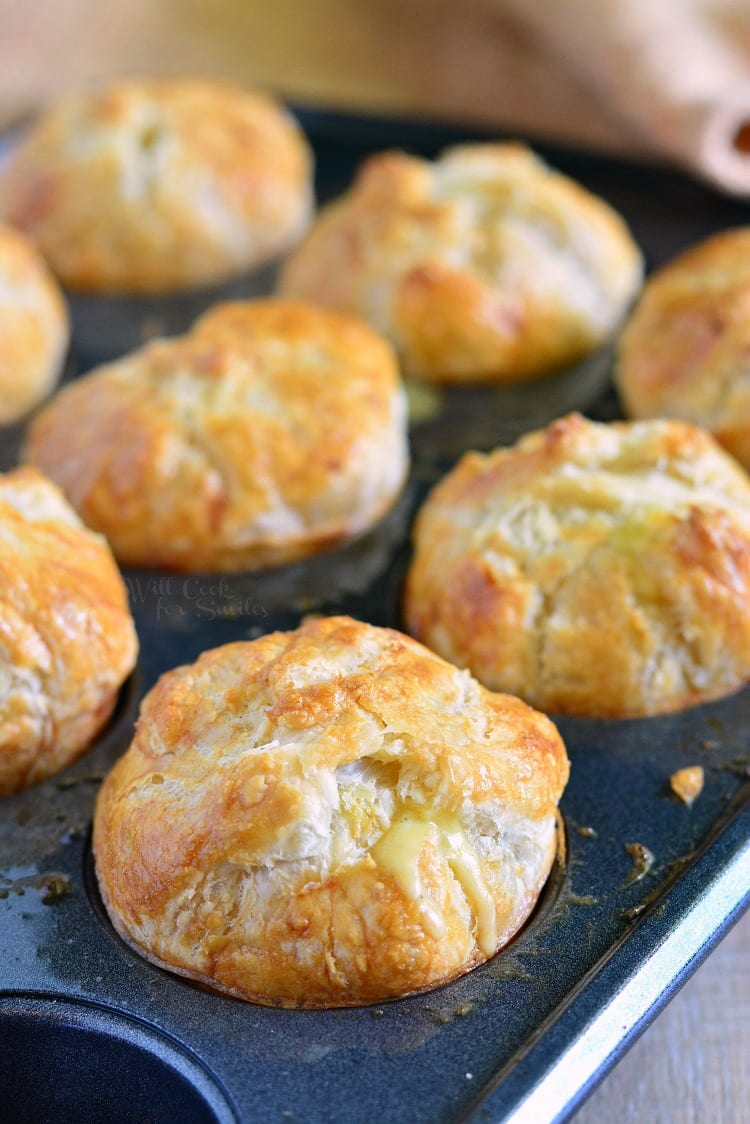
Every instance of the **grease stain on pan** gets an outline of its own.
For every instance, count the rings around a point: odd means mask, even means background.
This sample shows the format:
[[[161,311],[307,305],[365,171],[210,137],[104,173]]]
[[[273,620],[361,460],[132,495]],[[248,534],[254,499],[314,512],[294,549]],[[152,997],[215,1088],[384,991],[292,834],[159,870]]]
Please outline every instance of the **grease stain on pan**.
[[[29,889],[38,893],[41,903],[47,905],[53,904],[72,894],[73,888],[70,876],[64,873],[56,871],[33,872],[24,874],[17,874],[18,868],[11,868],[4,874],[0,874],[0,900],[6,900],[12,895],[23,897]]]

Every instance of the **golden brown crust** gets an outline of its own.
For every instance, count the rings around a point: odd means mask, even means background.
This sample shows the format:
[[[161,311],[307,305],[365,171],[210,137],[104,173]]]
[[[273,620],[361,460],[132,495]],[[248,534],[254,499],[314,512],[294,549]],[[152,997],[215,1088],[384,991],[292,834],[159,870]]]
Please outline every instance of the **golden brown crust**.
[[[623,221],[606,203],[551,169],[520,144],[473,144],[447,150],[434,164],[392,151],[366,161],[350,192],[321,212],[307,238],[284,267],[279,290],[362,316],[394,343],[408,375],[438,383],[498,382],[535,376],[582,357],[608,338],[620,321],[640,282],[641,258]]]
[[[406,585],[405,612],[408,631],[445,657],[468,668],[490,688],[513,691],[543,710],[614,717],[665,712],[727,694],[750,678],[750,480],[704,431],[673,421],[600,425],[572,415],[487,456],[468,453],[431,494],[418,517],[415,530],[415,554]]]
[[[0,227],[0,392],[0,425],[11,423],[25,414],[48,394],[59,376],[69,339],[69,328],[67,311],[58,287],[41,258],[23,236],[9,228]]]
[[[156,342],[66,387],[31,423],[26,456],[57,482],[87,524],[107,536],[117,557],[124,563],[196,570],[239,570],[275,565],[308,556],[374,524],[391,505],[402,485],[408,464],[404,402],[395,359],[387,345],[366,326],[350,318],[293,302],[269,300],[218,306],[204,315],[184,337]]]
[[[0,215],[30,236],[66,287],[93,292],[162,292],[221,281],[270,259],[291,244],[308,223],[311,209],[311,158],[305,139],[291,117],[269,97],[223,84],[183,79],[164,81],[122,81],[95,95],[70,95],[42,117],[23,142],[0,181]]]
[[[311,620],[295,632],[270,634],[252,643],[236,643],[204,653],[196,664],[167,673],[144,701],[133,744],[108,776],[99,795],[94,824],[94,848],[101,893],[114,924],[127,941],[155,962],[255,1002],[293,1006],[343,1006],[380,1000],[443,983],[485,959],[510,938],[529,913],[554,860],[555,808],[569,773],[565,749],[552,723],[516,699],[491,693],[405,636],[343,618]]]
[[[118,689],[133,667],[138,649],[124,585],[105,542],[82,526],[56,487],[29,467],[0,476],[0,796],[11,794],[61,769],[81,754],[106,721],[116,701]]]
[[[750,469],[750,226],[715,235],[677,258],[648,279],[641,298],[620,339],[617,385],[626,411],[634,418],[671,417],[700,424],[710,430],[721,444],[745,466]]]

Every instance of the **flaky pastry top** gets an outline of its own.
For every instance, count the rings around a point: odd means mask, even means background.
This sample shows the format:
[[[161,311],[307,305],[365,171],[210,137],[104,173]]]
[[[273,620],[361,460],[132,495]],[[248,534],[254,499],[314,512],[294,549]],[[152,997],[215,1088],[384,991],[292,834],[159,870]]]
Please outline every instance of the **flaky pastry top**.
[[[118,689],[135,664],[137,643],[124,584],[105,541],[85,528],[57,488],[30,467],[0,476],[0,796],[19,790],[60,769],[80,754],[106,721],[116,701]]]
[[[408,375],[439,383],[494,382],[531,377],[580,358],[608,338],[622,318],[641,281],[641,257],[622,219],[604,202],[518,144],[468,144],[447,150],[433,163],[398,152],[387,152],[368,159],[348,193],[322,210],[305,240],[288,261],[281,276],[281,291],[363,316],[394,343]]]
[[[41,257],[21,234],[3,225],[0,229],[0,425],[14,422],[40,401],[50,390],[59,377],[69,340],[69,325],[66,307],[57,285]]]
[[[119,931],[154,960],[248,998],[300,1006],[339,1005],[373,1000],[435,984],[494,953],[527,915],[553,860],[555,808],[569,771],[564,748],[553,724],[518,700],[493,694],[404,635],[344,618],[312,619],[298,630],[220,647],[163,677],[144,702],[133,743],[106,780],[97,805],[94,845],[104,899]]]
[[[636,418],[673,417],[709,428],[720,443],[746,467],[750,468],[750,226],[717,234],[677,257],[648,279],[640,299],[620,338],[617,377],[618,388],[628,415]]]
[[[469,452],[432,492],[416,521],[414,559],[407,582],[405,605],[408,631],[460,666],[468,666],[488,686],[515,692],[543,709],[598,715],[649,714],[698,702],[733,691],[750,676],[750,479],[704,430],[672,420],[602,425],[573,414],[507,448],[485,455]]]
[[[304,557],[370,526],[388,509],[402,485],[408,463],[405,404],[395,359],[387,344],[363,324],[348,317],[295,302],[268,300],[217,306],[201,317],[186,336],[156,342],[71,384],[35,418],[30,428],[25,455],[59,484],[87,524],[105,534],[121,562],[186,570],[233,570],[263,567]]]
[[[305,140],[293,119],[272,98],[225,84],[187,79],[158,80],[122,80],[98,93],[70,94],[40,117],[14,153],[0,180],[0,216],[32,238],[66,288],[95,292],[161,292],[218,282],[267,260],[289,245],[305,229],[311,210],[311,156]]]

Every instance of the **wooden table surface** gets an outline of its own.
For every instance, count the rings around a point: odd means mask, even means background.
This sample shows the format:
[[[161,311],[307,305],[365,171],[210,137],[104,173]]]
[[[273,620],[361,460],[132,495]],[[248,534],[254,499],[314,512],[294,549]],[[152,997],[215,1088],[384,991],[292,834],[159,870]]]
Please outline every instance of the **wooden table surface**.
[[[543,54],[506,19],[499,0],[274,0],[273,4],[252,0],[167,0],[159,4],[133,0],[102,4],[100,0],[38,0],[32,5],[0,0],[0,123],[70,87],[100,82],[116,73],[204,73],[261,84],[288,95],[325,104],[446,116],[559,138],[616,152],[646,152],[643,142]],[[731,933],[576,1115],[576,1124],[747,1124],[750,1119],[749,1036],[750,1028],[750,914]]]

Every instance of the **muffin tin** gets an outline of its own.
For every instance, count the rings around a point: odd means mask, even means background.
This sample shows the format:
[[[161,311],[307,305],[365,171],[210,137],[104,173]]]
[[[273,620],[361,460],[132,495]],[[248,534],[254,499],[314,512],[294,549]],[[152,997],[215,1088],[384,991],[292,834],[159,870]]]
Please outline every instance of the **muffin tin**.
[[[390,515],[372,532],[310,562],[255,576],[174,575],[155,571],[125,571],[142,648],[138,666],[107,729],[88,754],[63,773],[0,804],[0,1082],[4,1121],[290,1121],[533,1121],[566,1119],[747,905],[750,894],[750,764],[744,731],[750,721],[750,688],[722,702],[645,721],[559,720],[573,765],[562,803],[566,843],[533,916],[513,943],[492,961],[447,987],[375,1007],[311,1012],[265,1009],[222,996],[152,967],[121,942],[106,919],[94,877],[88,829],[98,782],[129,741],[139,699],[162,671],[195,658],[203,648],[296,625],[305,613],[347,612],[376,624],[400,625],[400,598],[412,516],[429,488],[466,447],[491,448],[574,408],[600,419],[618,416],[610,385],[611,353],[603,352],[570,370],[518,387],[494,390],[411,390],[413,468],[406,489]],[[714,230],[747,222],[750,211],[671,171],[538,145],[537,150],[623,211],[652,266]],[[273,275],[269,270],[217,291],[154,301],[74,298],[74,348],[66,379],[158,332],[182,330],[210,300],[267,292]],[[322,201],[346,186],[358,161],[370,151],[394,145],[428,156],[468,135],[464,129],[305,111],[299,114],[316,150],[318,196]],[[667,780],[676,769],[697,763],[706,769],[705,789],[690,810],[672,795]],[[0,468],[16,463],[21,427],[0,432]],[[648,848],[655,860],[645,873],[625,848],[635,842]]]

